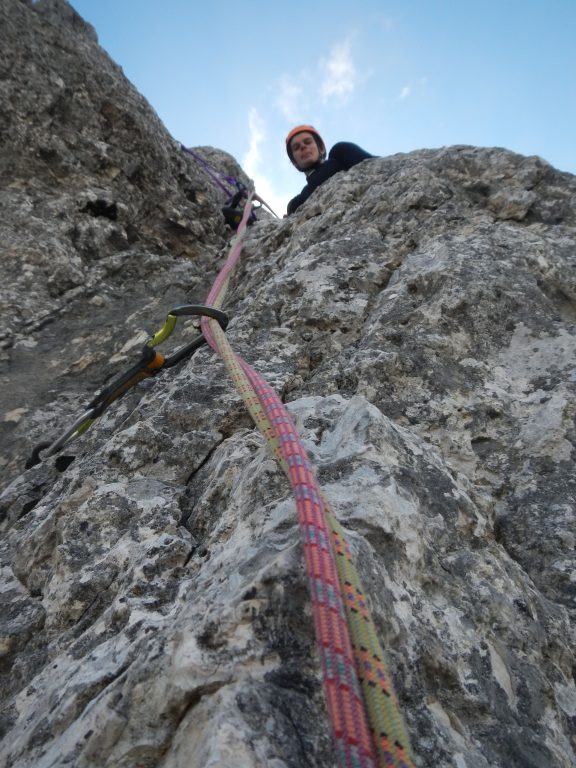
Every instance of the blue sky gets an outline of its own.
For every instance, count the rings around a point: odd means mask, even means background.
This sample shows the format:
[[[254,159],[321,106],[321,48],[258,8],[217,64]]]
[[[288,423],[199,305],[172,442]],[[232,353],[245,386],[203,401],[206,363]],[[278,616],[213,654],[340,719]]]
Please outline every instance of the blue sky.
[[[328,147],[340,140],[353,141],[377,156],[457,144],[505,147],[525,155],[539,155],[561,170],[576,173],[576,0],[382,0],[252,1],[210,0],[70,0],[74,8],[95,27],[100,42],[159,115],[173,137],[188,146],[212,145],[232,154],[255,181],[258,193],[281,215],[288,199],[299,192],[305,180],[287,161],[283,138],[293,125],[304,122],[316,125]]]

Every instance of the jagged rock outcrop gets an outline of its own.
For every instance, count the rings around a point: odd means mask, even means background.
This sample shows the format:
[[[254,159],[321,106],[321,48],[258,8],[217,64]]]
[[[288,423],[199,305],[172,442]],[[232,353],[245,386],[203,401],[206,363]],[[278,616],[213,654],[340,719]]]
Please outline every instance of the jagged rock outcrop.
[[[53,458],[23,473],[25,457],[36,442],[63,429],[104,381],[133,362],[145,330],[155,330],[172,304],[203,299],[229,245],[217,193],[97,45],[93,32],[62,2],[0,1],[2,58],[1,211],[3,355],[2,392],[3,462],[0,655],[3,736],[0,763],[9,767],[333,766],[334,758],[322,694],[294,506],[283,476],[211,351],[202,349],[188,362],[132,390],[65,452],[75,458],[62,472]],[[576,180],[541,161],[497,149],[453,147],[371,160],[329,181],[289,220],[261,220],[250,229],[228,300],[230,342],[280,391],[303,435],[322,487],[350,536],[421,766],[569,768],[576,761],[574,482],[576,263]],[[212,153],[232,171],[233,160]]]

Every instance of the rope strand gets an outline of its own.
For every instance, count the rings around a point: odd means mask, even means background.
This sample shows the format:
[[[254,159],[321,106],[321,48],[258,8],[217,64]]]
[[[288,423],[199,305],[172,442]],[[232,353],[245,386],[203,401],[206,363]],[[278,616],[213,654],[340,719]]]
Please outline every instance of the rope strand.
[[[335,739],[338,760],[342,768],[413,768],[414,764],[406,731],[376,632],[343,531],[317,486],[310,462],[289,414],[275,392],[262,377],[234,352],[220,325],[205,316],[201,321],[203,334],[210,345],[221,357],[256,424],[267,440],[287,475],[294,493],[308,574],[316,635],[319,646],[328,709]],[[230,253],[209,294],[205,304],[218,308],[222,306],[230,276],[240,257],[244,233],[251,206],[251,194]]]

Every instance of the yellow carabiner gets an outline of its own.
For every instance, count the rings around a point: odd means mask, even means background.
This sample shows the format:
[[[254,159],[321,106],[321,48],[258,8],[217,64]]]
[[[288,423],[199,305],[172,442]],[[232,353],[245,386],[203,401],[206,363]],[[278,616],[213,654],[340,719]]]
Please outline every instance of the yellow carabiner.
[[[165,341],[172,333],[175,327],[178,318],[172,314],[168,314],[165,322],[161,329],[158,331],[146,342],[146,346],[152,348]]]

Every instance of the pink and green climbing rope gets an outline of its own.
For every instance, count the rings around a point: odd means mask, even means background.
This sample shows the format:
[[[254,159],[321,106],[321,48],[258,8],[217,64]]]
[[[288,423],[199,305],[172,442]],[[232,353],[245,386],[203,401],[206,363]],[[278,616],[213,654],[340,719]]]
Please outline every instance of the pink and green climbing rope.
[[[309,582],[314,621],[328,709],[332,725],[339,764],[344,768],[411,768],[414,764],[407,734],[358,574],[342,529],[318,488],[310,462],[289,414],[278,396],[265,380],[234,352],[222,328],[213,319],[202,317],[202,331],[209,344],[220,356],[254,420],[280,462],[291,484],[295,500]],[[221,309],[231,275],[241,255],[242,243],[251,207],[249,198],[230,253],[206,300],[208,306]]]

